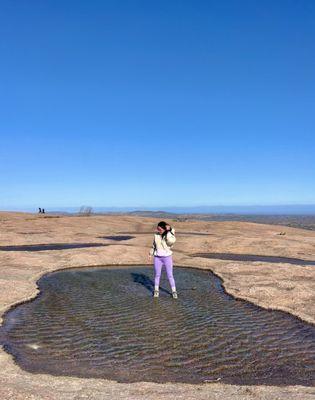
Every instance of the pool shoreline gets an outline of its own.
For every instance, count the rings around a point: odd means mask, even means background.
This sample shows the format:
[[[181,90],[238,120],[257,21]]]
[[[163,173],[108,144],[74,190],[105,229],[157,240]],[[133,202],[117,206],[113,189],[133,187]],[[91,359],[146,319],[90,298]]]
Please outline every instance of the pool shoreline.
[[[39,280],[40,280],[46,276],[60,272],[70,270],[96,268],[110,268],[108,267],[123,268],[121,269],[132,267],[151,267],[151,264],[101,264],[103,265],[97,264],[99,265],[88,265],[68,267],[57,268],[57,269],[48,271],[41,274],[39,278],[36,278],[35,285],[36,283],[36,293],[31,297],[20,301],[9,306],[5,311],[1,313],[0,318],[0,333],[6,314],[16,308],[20,305],[31,302],[37,298],[41,293],[38,284]],[[256,303],[243,297],[240,297],[231,292],[226,288],[224,278],[219,273],[215,272],[210,268],[201,268],[197,266],[187,265],[174,265],[174,272],[178,266],[178,268],[184,268],[202,270],[211,272],[214,276],[220,280],[220,283],[226,295],[231,296],[234,300],[246,302],[250,303],[263,309],[269,311],[278,311],[286,314],[302,322],[315,326],[315,320],[310,319],[310,320],[304,318],[298,315],[293,314],[292,312],[284,309],[278,308],[267,307],[260,304],[258,302]]]
[[[235,222],[217,222],[191,221],[175,223],[179,230],[211,232],[209,239],[204,235],[178,238],[174,253],[174,266],[178,266],[208,270],[221,279],[223,288],[227,294],[238,300],[244,300],[266,309],[284,312],[303,321],[315,325],[315,315],[308,305],[311,300],[311,286],[310,281],[314,276],[313,268],[306,267],[298,270],[293,265],[281,264],[268,267],[265,263],[253,262],[247,263],[193,258],[188,255],[193,252],[204,252],[203,244],[206,239],[209,244],[218,243],[213,250],[221,253],[227,248],[231,251],[263,253],[268,249],[268,254],[277,254],[290,257],[312,258],[315,241],[315,232],[294,228],[285,228],[287,235],[279,236],[280,226]],[[302,386],[289,386],[283,387],[259,385],[250,387],[211,382],[200,385],[138,382],[134,384],[123,384],[103,379],[66,377],[60,378],[49,375],[27,373],[16,365],[11,356],[3,350],[0,353],[0,365],[2,372],[0,379],[0,395],[3,400],[24,400],[27,395],[36,400],[69,400],[89,397],[98,400],[117,398],[135,400],[142,398],[149,400],[164,399],[173,400],[175,390],[179,398],[202,400],[225,398],[232,398],[236,400],[249,399],[314,400],[314,388]],[[3,322],[4,314],[13,307],[36,298],[39,292],[36,282],[45,274],[69,269],[125,265],[129,266],[140,265],[146,266],[151,265],[145,262],[147,251],[151,243],[151,237],[140,233],[128,247],[123,243],[101,249],[89,249],[41,252],[41,254],[4,253],[0,264],[6,277],[2,279],[3,291],[0,321]],[[50,240],[57,242],[71,242],[77,231],[81,241],[95,240],[97,236],[137,230],[140,222],[143,230],[152,229],[156,223],[157,218],[125,217],[62,217],[55,219],[43,219],[32,216],[32,222],[38,229],[51,230]],[[12,231],[11,236],[2,244],[20,244],[21,240],[15,231],[27,230],[29,224],[30,214],[16,215],[6,214],[2,227],[3,234],[8,226]],[[270,282],[271,291],[260,286],[260,282]],[[28,243],[37,243],[36,234],[29,237]],[[235,235],[238,235],[239,250],[235,246]],[[278,253],[275,249],[278,245],[286,249]],[[254,244],[255,237],[259,237],[259,244],[255,248]],[[287,290],[288,286],[294,286],[295,290]],[[85,233],[85,227],[89,227],[90,231]],[[301,296],[301,287],[305,293]]]
[[[119,270],[132,270],[136,266],[136,270],[147,269],[151,267],[151,264],[110,264],[106,265],[88,266],[64,268],[44,273],[36,282],[38,294],[32,298],[13,305],[2,315],[3,321],[0,331],[0,342],[4,351],[11,355],[15,364],[26,372],[34,374],[41,373],[36,370],[29,370],[21,367],[13,351],[10,350],[10,344],[3,344],[1,333],[1,330],[4,329],[6,321],[6,317],[19,306],[34,302],[44,294],[44,289],[40,290],[40,281],[44,281],[54,275],[57,275],[62,272],[67,272],[75,270],[86,272],[90,271],[93,273],[96,269],[104,270],[108,269],[116,271]],[[269,308],[265,308],[248,301],[241,298],[237,298],[227,292],[224,286],[224,280],[210,269],[205,270],[194,266],[188,266],[176,265],[175,270],[176,268],[187,269],[198,271],[208,272],[218,281],[220,286],[219,291],[223,293],[228,298],[233,300],[246,306],[253,306],[256,311],[276,311],[281,317],[285,317],[307,326],[308,325],[314,327],[315,325],[307,322],[299,317],[285,311],[279,310],[273,310]],[[60,374],[56,372],[49,372],[48,374],[56,377],[67,376],[83,379],[101,379],[109,380],[114,383],[138,383],[140,380],[132,381],[123,381],[102,377],[80,375],[73,373]],[[265,383],[237,383],[232,377],[231,383],[222,378],[222,384],[234,385],[265,386],[272,386],[281,387],[296,386],[296,384],[280,383],[267,383],[267,379]],[[170,380],[162,383],[168,383],[191,384],[196,385],[203,384],[206,382],[196,382],[174,381]],[[298,384],[307,387],[313,387],[314,385],[312,380],[310,384]],[[144,382],[161,384],[162,382],[152,380]],[[151,297],[149,293],[147,297]],[[213,379],[214,383],[217,380]]]

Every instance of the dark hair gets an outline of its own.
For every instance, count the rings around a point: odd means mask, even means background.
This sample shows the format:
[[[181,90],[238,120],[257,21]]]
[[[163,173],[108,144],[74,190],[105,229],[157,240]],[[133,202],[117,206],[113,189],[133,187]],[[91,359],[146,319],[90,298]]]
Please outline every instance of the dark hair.
[[[165,238],[166,236],[168,231],[167,231],[166,227],[168,224],[164,221],[160,221],[157,226],[162,228],[163,230],[164,228],[164,232],[162,234],[162,238]]]

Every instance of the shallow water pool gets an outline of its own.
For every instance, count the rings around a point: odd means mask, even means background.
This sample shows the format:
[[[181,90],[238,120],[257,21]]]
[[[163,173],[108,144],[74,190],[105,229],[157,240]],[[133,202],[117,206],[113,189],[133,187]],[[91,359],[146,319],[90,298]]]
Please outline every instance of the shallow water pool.
[[[122,382],[134,382],[138,381],[199,383],[217,381],[234,384],[314,385],[315,367],[315,327],[283,312],[266,310],[245,301],[235,299],[224,292],[220,279],[210,272],[196,269],[175,267],[174,273],[179,295],[178,301],[171,298],[167,280],[162,276],[160,296],[157,300],[152,297],[153,283],[153,267],[130,266],[118,267],[71,269],[45,275],[37,282],[42,293],[34,300],[17,306],[6,314],[1,332],[1,343],[23,369],[31,372],[113,379]]]

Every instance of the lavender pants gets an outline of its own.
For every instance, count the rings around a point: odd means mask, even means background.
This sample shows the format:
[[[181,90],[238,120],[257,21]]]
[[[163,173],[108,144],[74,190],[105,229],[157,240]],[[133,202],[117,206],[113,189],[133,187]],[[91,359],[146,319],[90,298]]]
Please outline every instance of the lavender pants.
[[[154,256],[154,262],[155,278],[154,282],[156,286],[154,287],[159,286],[162,268],[164,264],[166,269],[167,275],[171,288],[175,290],[175,281],[173,275],[173,262],[172,255],[168,256]]]

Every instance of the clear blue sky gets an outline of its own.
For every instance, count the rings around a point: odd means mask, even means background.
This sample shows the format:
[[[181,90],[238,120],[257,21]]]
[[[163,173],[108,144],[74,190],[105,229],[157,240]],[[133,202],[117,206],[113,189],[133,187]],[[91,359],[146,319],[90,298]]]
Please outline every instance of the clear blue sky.
[[[96,206],[141,206],[178,205],[315,203],[315,2],[311,0],[295,0],[137,1],[2,0],[0,6],[0,208],[34,206],[52,207],[89,205]]]

